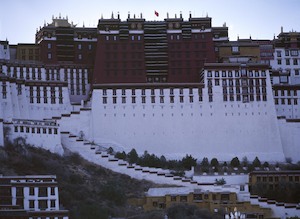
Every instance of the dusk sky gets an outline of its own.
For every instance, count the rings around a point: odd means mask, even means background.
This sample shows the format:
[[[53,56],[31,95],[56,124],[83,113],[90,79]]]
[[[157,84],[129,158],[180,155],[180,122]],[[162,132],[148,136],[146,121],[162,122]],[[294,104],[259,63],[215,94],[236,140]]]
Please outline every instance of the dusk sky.
[[[68,16],[69,20],[81,27],[84,23],[86,27],[96,27],[99,18],[103,15],[104,18],[110,18],[113,11],[115,15],[119,12],[122,20],[126,20],[129,11],[132,17],[135,13],[139,18],[141,12],[146,20],[163,20],[169,12],[169,17],[179,16],[181,10],[185,21],[189,16],[190,11],[193,17],[201,17],[207,15],[212,18],[212,22],[213,26],[222,26],[225,22],[229,29],[229,34],[230,40],[236,40],[238,35],[241,38],[247,38],[251,35],[252,39],[271,39],[279,34],[281,26],[283,26],[284,31],[300,31],[300,0],[253,0],[249,1],[241,0],[144,0],[89,0],[85,1],[81,0],[54,0],[50,1],[30,0],[1,1],[0,26],[0,40],[8,40],[10,44],[25,43],[34,43],[36,30],[39,26],[43,26],[44,22],[51,23],[53,14],[57,18],[60,13],[62,17]],[[154,13],[155,9],[160,14],[157,18]]]

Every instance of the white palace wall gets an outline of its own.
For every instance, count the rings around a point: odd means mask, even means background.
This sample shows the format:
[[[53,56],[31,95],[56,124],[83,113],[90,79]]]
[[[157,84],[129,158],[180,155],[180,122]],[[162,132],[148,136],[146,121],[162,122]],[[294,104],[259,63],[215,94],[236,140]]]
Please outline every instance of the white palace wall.
[[[3,130],[4,132],[3,127],[3,121],[0,117],[0,146],[4,146],[4,134],[1,133],[4,133]]]
[[[170,103],[170,88],[155,89],[155,103],[151,103],[151,89],[145,89],[146,103],[142,103],[142,89],[135,89],[135,95],[136,103],[132,104],[132,90],[127,88],[125,96],[121,89],[116,89],[114,96],[113,89],[94,89],[92,99],[92,127],[94,140],[98,143],[102,141],[116,143],[123,146],[126,151],[134,148],[141,154],[146,150],[157,155],[164,155],[169,158],[178,158],[190,154],[201,160],[204,156],[210,159],[216,157],[221,160],[229,160],[236,156],[241,159],[244,155],[253,160],[257,155],[261,160],[274,161],[284,161],[284,156],[276,116],[269,77],[267,73],[267,101],[253,101],[249,102],[235,101],[223,101],[222,86],[213,86],[213,99],[211,103],[208,96],[207,79],[205,86],[199,94],[199,87],[194,86],[191,93],[189,88],[174,88],[174,103]],[[107,103],[103,105],[103,98],[106,98]],[[124,96],[127,103],[121,103]],[[190,102],[190,96],[193,96],[193,102]],[[160,103],[163,95],[164,103]],[[185,98],[183,102],[180,101],[181,97]],[[184,94],[179,94],[181,89]]]
[[[63,149],[61,143],[60,128],[55,121],[33,120],[27,120],[13,119],[11,123],[6,123],[5,126],[10,129],[9,133],[8,138],[13,143],[15,139],[22,138],[26,140],[26,143],[32,145],[36,147],[40,147],[50,151],[53,153],[57,153],[61,155],[63,154]]]
[[[294,122],[281,118],[283,119],[279,119],[280,134],[283,146],[284,152],[286,158],[291,158],[293,162],[297,162],[300,161],[300,122]]]

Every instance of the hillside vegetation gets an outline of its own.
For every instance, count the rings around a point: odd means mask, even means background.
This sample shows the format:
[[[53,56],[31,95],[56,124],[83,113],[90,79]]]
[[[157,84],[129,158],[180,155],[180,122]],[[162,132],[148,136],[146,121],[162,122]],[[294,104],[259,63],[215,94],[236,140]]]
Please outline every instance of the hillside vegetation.
[[[84,219],[116,217],[127,217],[135,215],[139,215],[143,213],[140,208],[128,205],[127,200],[131,198],[139,198],[143,196],[145,191],[149,188],[156,186],[152,183],[147,181],[139,181],[131,178],[125,175],[115,173],[111,171],[86,161],[77,154],[69,153],[65,156],[61,156],[42,149],[31,147],[19,141],[18,143],[8,144],[4,147],[0,147],[0,174],[7,175],[56,175],[59,187],[60,204],[66,209],[70,210],[70,219]]]

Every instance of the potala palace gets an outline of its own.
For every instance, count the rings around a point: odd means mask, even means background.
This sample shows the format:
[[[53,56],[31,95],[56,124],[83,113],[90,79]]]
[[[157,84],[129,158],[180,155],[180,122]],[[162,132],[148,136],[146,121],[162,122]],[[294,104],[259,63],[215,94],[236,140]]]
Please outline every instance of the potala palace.
[[[210,17],[195,18],[191,16],[185,21],[181,15],[159,21],[147,21],[141,16],[129,15],[123,22],[118,15],[113,15],[108,19],[101,18],[96,28],[74,26],[67,18],[59,17],[53,18],[51,23],[37,29],[35,43],[11,45],[8,41],[0,41],[0,146],[6,141],[24,137],[27,143],[62,154],[64,145],[71,139],[85,140],[107,148],[111,147],[118,151],[129,151],[134,147],[140,154],[145,151],[170,158],[179,158],[189,154],[196,158],[215,157],[221,160],[229,160],[236,156],[253,159],[257,156],[263,161],[284,161],[289,157],[295,162],[300,161],[300,32],[280,32],[277,38],[270,40],[238,39],[234,41],[229,41],[226,23],[221,27],[212,27]]]

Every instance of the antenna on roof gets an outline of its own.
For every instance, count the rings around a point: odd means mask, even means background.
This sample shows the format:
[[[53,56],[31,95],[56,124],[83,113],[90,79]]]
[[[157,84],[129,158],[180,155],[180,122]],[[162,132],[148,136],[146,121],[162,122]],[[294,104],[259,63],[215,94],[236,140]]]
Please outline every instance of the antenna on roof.
[[[167,11],[167,18],[169,18],[169,13]]]
[[[140,13],[140,17],[142,20],[143,16],[142,18],[142,13]]]
[[[175,14],[175,18],[177,18],[177,14]]]
[[[101,15],[101,19],[103,19],[103,12]]]
[[[192,15],[190,10],[189,13],[189,18],[192,18]]]
[[[128,20],[130,17],[130,11],[128,11]]]
[[[112,13],[111,18],[114,19],[114,15],[112,11]]]
[[[120,19],[120,14],[121,13],[117,12],[117,18]]]
[[[59,13],[59,19],[61,19],[61,13]]]
[[[182,11],[180,11],[180,18],[182,18]]]

